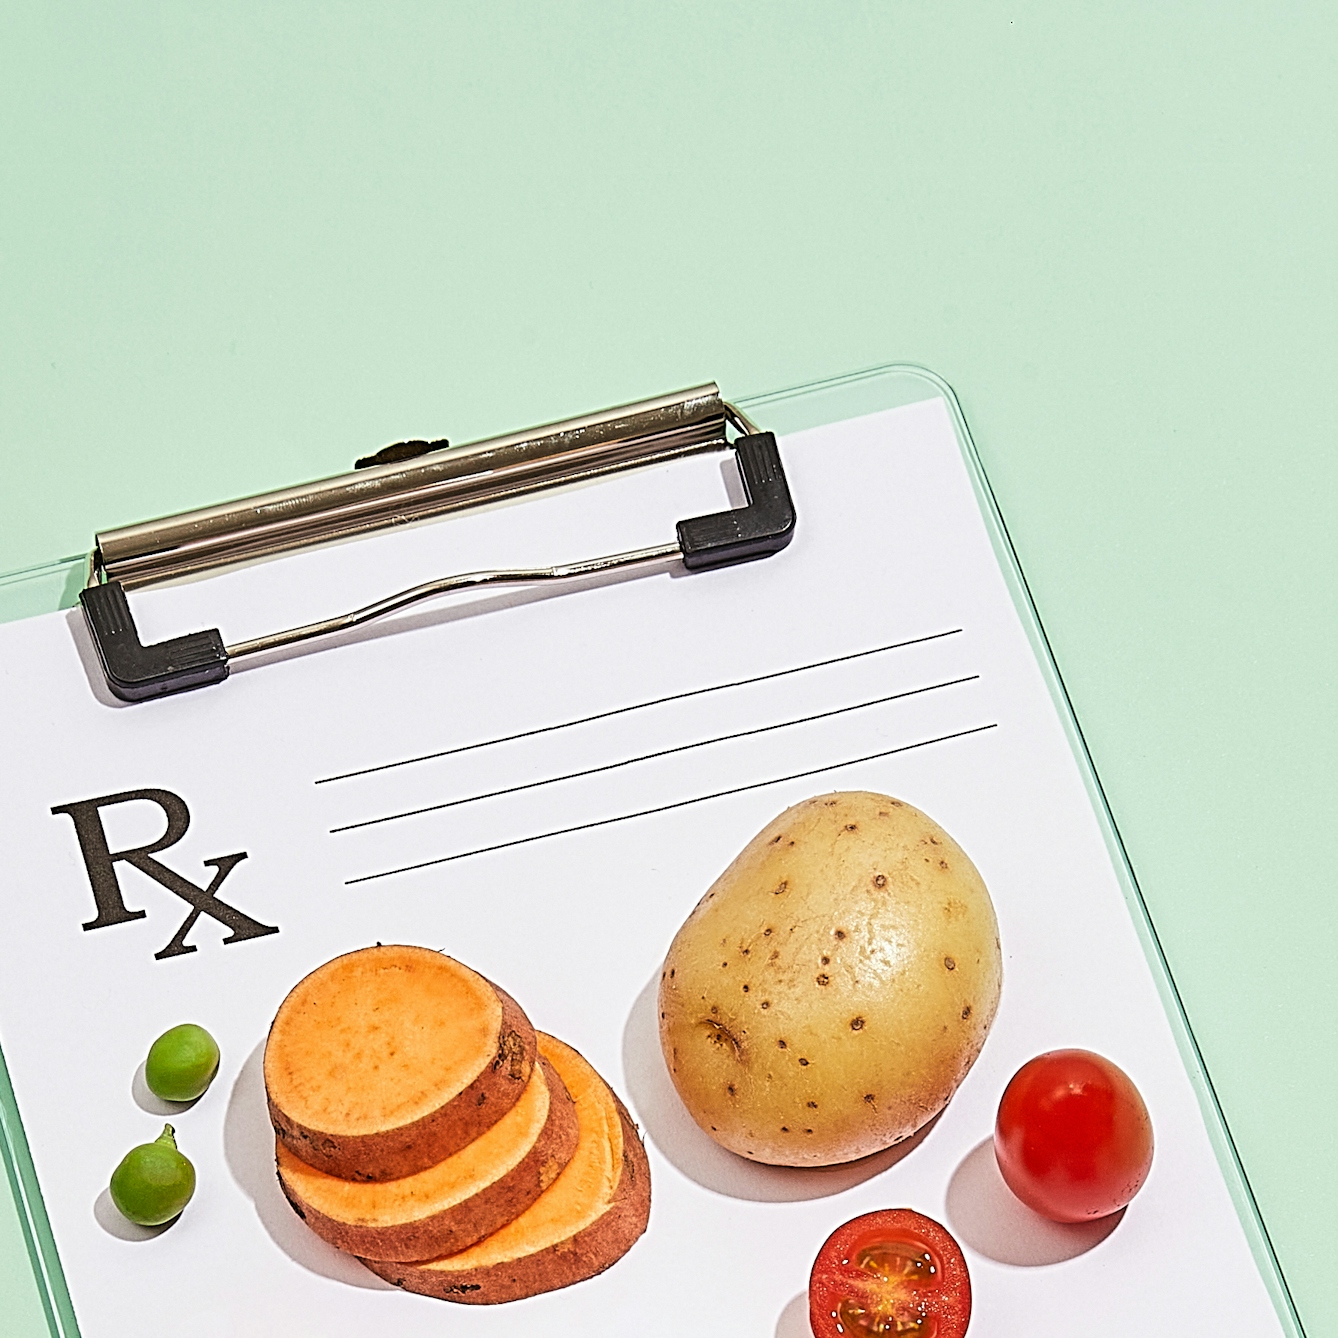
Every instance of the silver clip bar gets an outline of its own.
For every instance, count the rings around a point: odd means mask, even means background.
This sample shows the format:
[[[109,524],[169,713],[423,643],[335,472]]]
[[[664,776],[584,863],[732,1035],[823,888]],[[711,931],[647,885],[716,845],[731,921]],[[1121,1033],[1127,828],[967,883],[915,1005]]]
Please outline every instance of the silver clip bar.
[[[369,468],[312,483],[98,534],[81,603],[111,692],[126,701],[139,701],[223,680],[231,660],[345,630],[427,598],[484,585],[558,581],[678,557],[693,571],[765,556],[788,544],[795,516],[775,442],[708,385],[523,432]],[[467,573],[428,582],[335,618],[225,647],[216,629],[144,647],[134,626],[125,591],[566,484],[693,453],[734,448],[749,503],[744,507],[677,523],[677,543],[552,567]],[[726,423],[742,434],[729,442]]]

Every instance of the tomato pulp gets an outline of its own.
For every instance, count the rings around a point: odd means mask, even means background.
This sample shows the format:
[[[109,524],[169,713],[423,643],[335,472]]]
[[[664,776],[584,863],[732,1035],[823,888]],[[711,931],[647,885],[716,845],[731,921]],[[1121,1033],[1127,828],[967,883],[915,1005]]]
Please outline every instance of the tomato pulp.
[[[995,1153],[1002,1176],[1014,1194],[1032,1209],[1051,1220],[1073,1223],[1104,1217],[1127,1206],[1148,1177],[1153,1155],[1153,1130],[1146,1107],[1134,1083],[1114,1063],[1088,1051],[1073,1049],[1048,1052],[1026,1063],[1011,1080],[1000,1103],[994,1138]]]
[[[961,1249],[947,1230],[938,1223],[908,1208],[872,1212],[845,1223],[828,1238],[815,1259],[809,1285],[810,1322],[815,1338],[881,1338],[885,1335],[907,1338],[963,1338],[969,1322],[971,1307],[970,1279]]]

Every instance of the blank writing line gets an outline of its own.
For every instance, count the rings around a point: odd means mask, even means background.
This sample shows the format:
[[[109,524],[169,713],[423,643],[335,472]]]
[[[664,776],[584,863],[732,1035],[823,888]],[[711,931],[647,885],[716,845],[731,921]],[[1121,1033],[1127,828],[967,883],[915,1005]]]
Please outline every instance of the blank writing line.
[[[745,738],[833,717],[976,680],[979,674],[949,680],[806,716],[683,744],[572,772],[356,822],[330,829],[330,834],[336,834],[538,788],[545,786],[607,772],[638,763],[698,749],[714,744]]]
[[[751,783],[637,811],[494,844],[346,880],[345,885],[350,886],[551,838],[610,825],[832,771],[987,731],[997,727],[997,721],[988,724],[767,780]]]
[[[676,701],[737,687],[745,686],[929,642],[958,634],[964,629],[955,628],[941,632],[738,680],[686,691],[615,708],[557,723],[439,751],[317,779],[314,784],[321,785],[458,754],[572,727]]]

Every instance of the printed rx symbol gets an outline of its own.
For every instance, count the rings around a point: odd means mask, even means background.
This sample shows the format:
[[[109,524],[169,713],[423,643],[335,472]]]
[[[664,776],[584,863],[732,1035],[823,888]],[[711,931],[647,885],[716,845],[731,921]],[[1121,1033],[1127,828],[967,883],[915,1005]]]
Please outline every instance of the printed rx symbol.
[[[120,793],[53,807],[52,814],[67,814],[74,823],[98,913],[81,927],[86,931],[146,918],[147,911],[128,909],[118,879],[117,863],[126,863],[141,871],[189,904],[191,909],[168,944],[154,956],[159,960],[196,951],[195,945],[184,942],[202,914],[214,919],[231,931],[222,943],[227,944],[277,933],[279,927],[265,925],[217,897],[218,890],[237,864],[248,857],[244,851],[203,861],[216,872],[207,887],[199,887],[152,857],[180,840],[189,826],[190,816],[185,802],[173,792],[152,788]],[[112,852],[101,820],[101,809],[134,801],[149,801],[158,805],[167,819],[166,831],[157,841],[141,846]]]

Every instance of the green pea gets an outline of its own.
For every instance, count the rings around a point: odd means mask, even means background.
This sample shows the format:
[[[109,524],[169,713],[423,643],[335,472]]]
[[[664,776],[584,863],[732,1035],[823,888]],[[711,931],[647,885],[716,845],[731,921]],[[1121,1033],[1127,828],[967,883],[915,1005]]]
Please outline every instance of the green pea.
[[[150,1049],[146,1062],[145,1079],[150,1091],[161,1099],[180,1102],[195,1100],[207,1089],[218,1068],[220,1056],[218,1044],[206,1030],[196,1024],[182,1024],[169,1030],[155,1040]]]
[[[157,1226],[171,1221],[181,1213],[194,1194],[196,1177],[192,1163],[177,1149],[173,1127],[165,1124],[163,1133],[155,1142],[137,1146],[127,1153],[113,1173],[110,1182],[110,1195],[117,1209],[132,1222],[145,1226]]]

